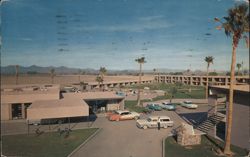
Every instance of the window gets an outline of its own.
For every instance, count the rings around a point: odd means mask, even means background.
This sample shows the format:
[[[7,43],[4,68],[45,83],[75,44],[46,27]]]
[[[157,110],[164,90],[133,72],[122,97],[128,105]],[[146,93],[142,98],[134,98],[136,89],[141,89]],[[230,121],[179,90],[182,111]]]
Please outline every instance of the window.
[[[162,119],[159,121],[163,122],[167,122],[171,120],[167,119]]]
[[[129,112],[125,112],[121,113],[121,115],[129,115],[131,113]]]

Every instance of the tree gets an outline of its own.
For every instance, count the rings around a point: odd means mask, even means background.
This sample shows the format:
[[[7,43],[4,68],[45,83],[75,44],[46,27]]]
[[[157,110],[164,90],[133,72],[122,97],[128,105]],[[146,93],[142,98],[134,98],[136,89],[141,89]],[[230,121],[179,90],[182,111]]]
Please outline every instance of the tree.
[[[99,72],[99,74],[102,79],[102,84],[103,90],[104,92],[104,83],[103,85],[104,80],[104,76],[107,72],[106,68],[104,67],[100,67]]]
[[[15,80],[16,86],[18,84],[19,72],[19,65],[15,65]]]
[[[54,81],[55,73],[55,69],[53,68],[51,69],[50,70],[51,82],[53,85]]]
[[[153,70],[153,74],[155,75],[156,71],[155,67]]]
[[[172,100],[177,92],[177,90],[176,86],[174,86],[170,88],[171,98],[170,97],[170,102],[171,104]]]
[[[215,72],[209,72],[209,76],[218,76],[218,73],[214,71]]]
[[[219,29],[223,28],[227,37],[232,37],[232,56],[231,65],[230,78],[229,97],[229,101],[227,113],[227,119],[226,136],[225,141],[224,154],[229,155],[231,155],[231,151],[230,147],[231,143],[231,138],[232,122],[233,114],[232,116],[233,110],[233,97],[234,93],[233,89],[235,82],[235,74],[236,54],[236,50],[238,46],[240,39],[245,38],[247,44],[247,48],[249,46],[249,42],[248,38],[250,38],[245,34],[249,33],[249,17],[250,19],[249,12],[249,6],[245,3],[241,3],[232,8],[228,10],[228,16],[224,17],[224,19],[223,23],[219,18],[215,18],[215,22],[220,22],[222,24],[216,28]]]
[[[208,84],[209,80],[208,82],[209,77],[208,79],[209,72],[209,68],[210,64],[213,64],[214,57],[212,56],[207,56],[207,58],[206,56],[204,60],[207,62],[207,66],[206,79],[206,95],[205,93],[206,97],[207,100],[208,97]]]
[[[101,90],[100,85],[103,81],[102,77],[98,75],[96,78],[96,80],[98,83],[99,88],[100,88]]]
[[[138,89],[137,102],[137,106],[140,106],[141,102],[140,96],[141,88],[140,90],[141,86],[141,82],[142,70],[142,64],[146,63],[145,58],[146,57],[143,57],[135,59],[136,62],[139,63],[139,84]]]
[[[88,83],[86,83],[83,81],[80,82],[80,87],[81,91],[84,91],[86,89],[86,85],[88,85]]]
[[[237,75],[240,75],[240,70],[242,65],[240,63],[236,63],[238,64],[236,65],[238,70],[237,71]]]
[[[78,71],[78,80],[80,84],[81,82],[81,78],[82,70],[80,68]]]

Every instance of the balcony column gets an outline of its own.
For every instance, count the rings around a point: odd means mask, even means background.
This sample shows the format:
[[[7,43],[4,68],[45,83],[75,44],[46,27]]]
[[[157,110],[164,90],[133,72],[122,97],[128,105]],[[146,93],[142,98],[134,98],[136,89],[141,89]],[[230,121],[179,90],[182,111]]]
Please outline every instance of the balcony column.
[[[25,119],[25,107],[24,103],[21,104],[22,112],[22,119]]]

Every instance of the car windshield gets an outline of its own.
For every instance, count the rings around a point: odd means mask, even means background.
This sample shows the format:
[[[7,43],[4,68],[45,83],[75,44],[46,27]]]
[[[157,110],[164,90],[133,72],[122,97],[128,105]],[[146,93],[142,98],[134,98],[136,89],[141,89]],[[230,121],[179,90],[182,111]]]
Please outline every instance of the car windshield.
[[[192,102],[188,101],[184,102],[184,103],[188,104],[192,104]]]

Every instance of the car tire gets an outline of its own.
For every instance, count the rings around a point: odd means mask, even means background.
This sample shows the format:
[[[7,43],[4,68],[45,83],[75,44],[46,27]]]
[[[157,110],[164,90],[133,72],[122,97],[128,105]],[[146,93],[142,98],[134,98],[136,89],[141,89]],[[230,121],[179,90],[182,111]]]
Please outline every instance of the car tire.
[[[137,120],[140,118],[137,116],[135,116],[134,119]]]
[[[148,128],[145,124],[143,127],[143,129],[147,129]]]

